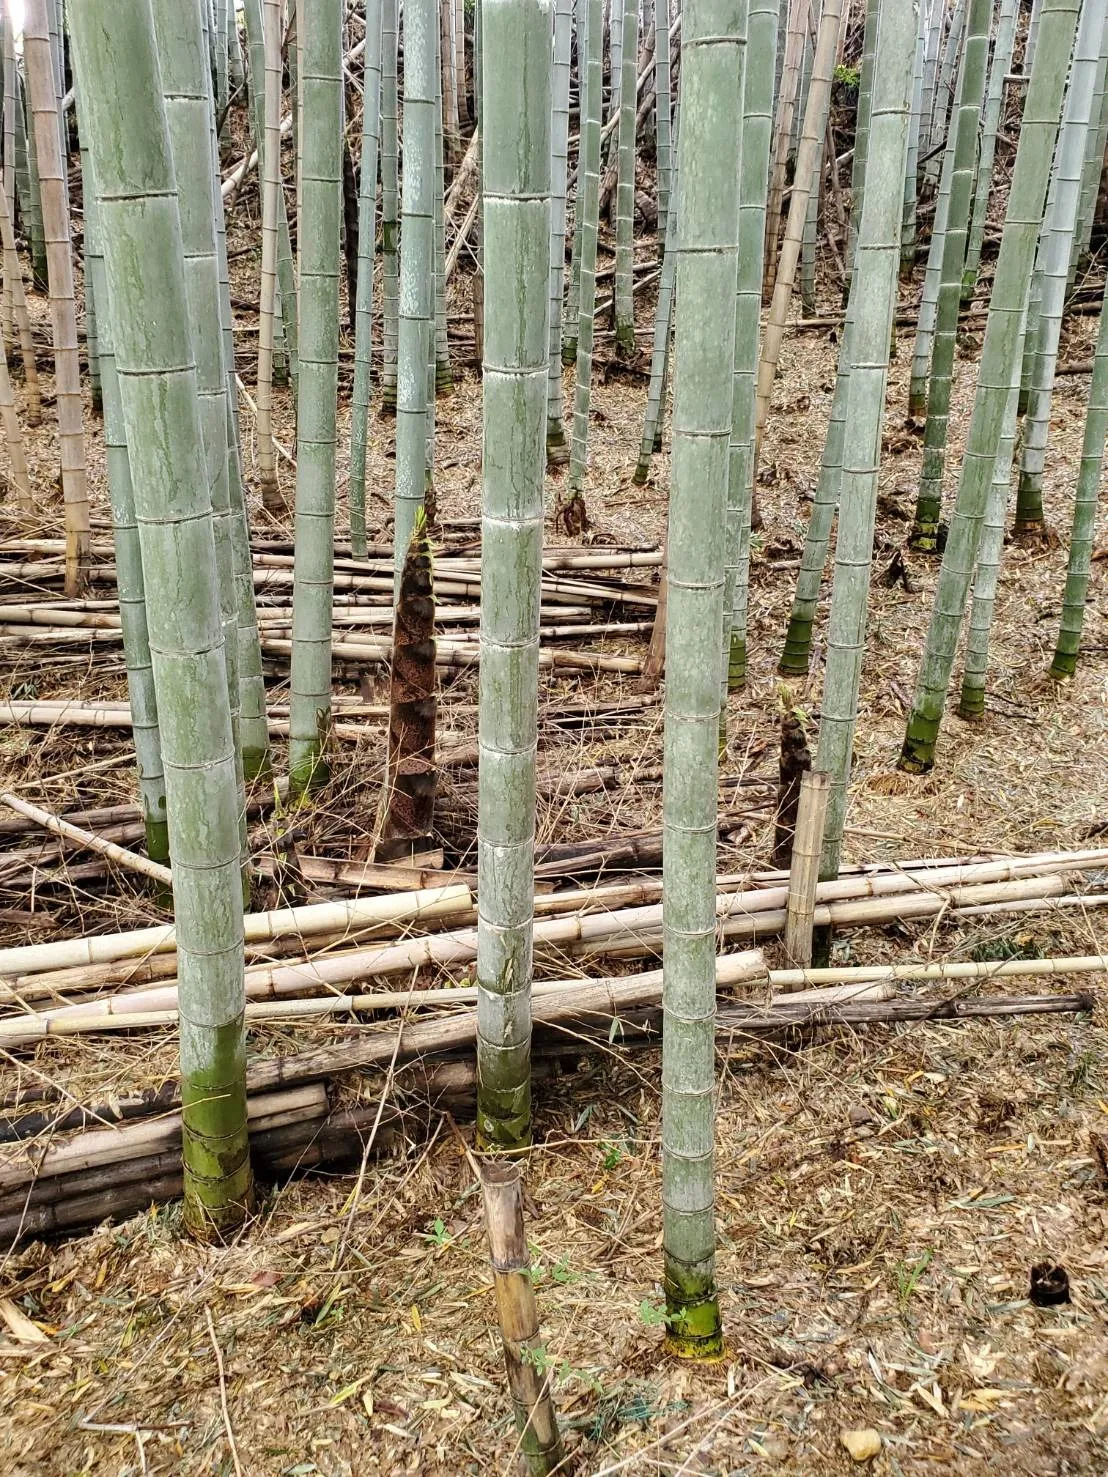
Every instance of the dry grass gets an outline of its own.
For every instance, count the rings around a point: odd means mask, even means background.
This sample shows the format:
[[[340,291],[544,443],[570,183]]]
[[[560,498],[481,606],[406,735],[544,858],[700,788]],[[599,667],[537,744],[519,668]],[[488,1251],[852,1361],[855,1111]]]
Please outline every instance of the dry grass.
[[[834,1033],[787,1046],[735,1041],[722,1053],[718,1145],[719,1271],[730,1354],[717,1369],[672,1369],[661,1356],[657,1054],[613,1049],[543,1087],[527,1175],[529,1223],[541,1314],[569,1448],[583,1473],[848,1471],[839,1427],[876,1427],[885,1444],[873,1471],[916,1475],[937,1467],[1046,1475],[1108,1471],[1108,1186],[1102,1154],[1108,1119],[1105,1028],[1097,1016]],[[515,1461],[476,1186],[451,1124],[440,1122],[402,1156],[372,1164],[363,1179],[322,1176],[275,1191],[234,1245],[212,1250],[181,1239],[174,1206],[54,1247],[34,1246],[2,1258],[0,1291],[45,1334],[37,1345],[0,1329],[0,1453],[7,1474],[243,1473],[507,1473]],[[875,584],[846,850],[851,859],[1077,846],[1108,816],[1108,672],[1103,564],[1094,582],[1079,676],[1060,690],[1044,681],[1059,614],[1066,549],[1059,543],[1004,551],[986,718],[978,727],[947,718],[933,775],[911,780],[893,769],[930,606],[935,571],[913,563],[914,593]],[[754,546],[750,687],[732,702],[728,769],[772,773],[778,699],[775,669],[830,403],[835,347],[824,330],[789,337],[763,459],[765,530]],[[544,722],[544,757],[553,771],[618,763],[617,787],[544,804],[539,839],[596,837],[660,824],[661,787],[640,777],[661,763],[661,720],[656,708],[605,732],[566,733]],[[663,533],[668,457],[659,455],[646,489],[631,486],[646,382],[602,375],[596,388],[588,501],[598,543],[655,544]],[[128,743],[110,731],[0,732],[0,780],[59,809],[132,798]],[[1103,951],[1103,923],[1073,912],[954,928],[907,922],[840,940],[844,960]],[[171,1035],[44,1042],[31,1057],[0,1062],[0,1092],[43,1079],[88,1102],[174,1073]],[[155,921],[158,908],[125,878],[68,884],[65,864],[42,874],[42,894],[0,897],[20,921],[0,923],[6,942]],[[374,825],[381,736],[369,728],[312,815],[295,817],[306,853],[351,856]],[[480,411],[476,379],[469,370],[438,408],[438,504],[444,519],[472,519],[478,510]],[[893,373],[876,570],[903,540],[919,465],[918,444],[900,431],[911,342],[906,332]],[[6,693],[121,697],[119,664],[54,665],[30,654],[4,667]],[[1046,480],[1049,518],[1065,538],[1087,380],[1061,381]],[[387,540],[392,424],[373,420],[369,536]],[[57,523],[56,441],[50,420],[28,445],[48,531]],[[748,824],[721,853],[721,868],[751,865],[767,857],[772,817],[752,800]],[[1027,1302],[1029,1267],[1044,1258],[1067,1267],[1073,1301],[1043,1310]],[[472,736],[475,677],[443,675],[442,727]],[[354,1029],[320,1024],[259,1029],[252,1051],[283,1052]],[[960,360],[952,412],[952,481],[972,400],[974,364]],[[557,680],[543,694],[548,713],[576,691],[619,695],[619,681]],[[1087,357],[1092,320],[1074,321],[1062,357]],[[794,700],[816,714],[821,654]],[[88,438],[95,499],[105,509],[99,437]],[[234,261],[237,295],[253,297],[256,262]],[[344,1083],[343,1098],[373,1104],[380,1082]],[[340,418],[340,502],[349,422]],[[565,975],[573,962],[547,957],[543,968]],[[278,436],[293,443],[287,408]]]

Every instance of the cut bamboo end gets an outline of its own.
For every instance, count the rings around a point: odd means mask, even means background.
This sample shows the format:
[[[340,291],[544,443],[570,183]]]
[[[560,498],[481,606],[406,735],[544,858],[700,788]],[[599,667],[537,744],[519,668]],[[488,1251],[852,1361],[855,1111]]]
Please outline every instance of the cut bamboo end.
[[[538,1477],[553,1472],[562,1461],[562,1447],[550,1390],[551,1371],[542,1353],[537,1312],[524,1226],[520,1166],[515,1162],[498,1159],[481,1163],[481,1184],[497,1307],[509,1387],[520,1437],[520,1446],[531,1473]]]
[[[785,940],[786,953],[796,968],[807,968],[812,962],[813,932],[819,868],[830,790],[830,773],[809,769],[801,776],[800,795],[786,907]]]

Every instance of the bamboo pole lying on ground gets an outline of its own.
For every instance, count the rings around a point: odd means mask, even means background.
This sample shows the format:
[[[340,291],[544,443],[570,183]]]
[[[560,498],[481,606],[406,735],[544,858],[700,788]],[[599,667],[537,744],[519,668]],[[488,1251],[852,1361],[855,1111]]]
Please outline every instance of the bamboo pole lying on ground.
[[[82,829],[7,792],[0,792],[0,803],[32,820],[51,833],[86,849],[94,851],[116,864],[148,877],[167,887],[172,885],[171,869],[110,841]]]

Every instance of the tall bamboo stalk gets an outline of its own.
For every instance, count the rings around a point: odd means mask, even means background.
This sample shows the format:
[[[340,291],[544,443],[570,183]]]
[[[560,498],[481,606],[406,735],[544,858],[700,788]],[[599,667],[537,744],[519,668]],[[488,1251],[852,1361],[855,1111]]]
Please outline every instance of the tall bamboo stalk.
[[[745,684],[750,535],[753,498],[755,409],[755,388],[758,363],[766,201],[772,122],[772,80],[774,75],[780,0],[749,0],[739,172],[738,262],[735,319],[735,353],[732,383],[732,413],[728,467],[728,515],[733,531],[728,550],[725,626],[728,636],[725,664],[728,690],[737,690]]]
[[[383,332],[382,404],[386,409],[395,410],[397,403],[399,312],[399,249],[400,239],[398,161],[398,92],[397,69],[398,47],[398,0],[382,0],[381,87],[381,121],[380,146],[382,201]]]
[[[962,302],[972,299],[979,271],[986,219],[991,196],[997,136],[1004,99],[1006,78],[1011,69],[1017,22],[1018,0],[1001,0],[982,121],[972,214],[968,237],[963,279]]]
[[[848,289],[854,254],[857,228],[860,217],[868,152],[869,120],[871,105],[874,60],[879,13],[879,0],[865,0],[865,16],[862,55],[860,64],[854,150],[851,172],[851,209],[846,259],[845,263],[847,283],[844,287],[844,297]]]
[[[429,388],[429,419],[427,469],[430,479],[433,463],[433,419],[436,394],[449,392],[453,385],[447,328],[444,205],[445,183],[445,161],[441,98],[436,97],[434,144],[434,190],[433,211],[435,292],[434,309],[434,335],[431,356],[431,382]],[[442,78],[441,68],[436,69],[436,78]]]
[[[635,132],[637,105],[638,38],[638,0],[623,0],[622,17],[622,64],[619,109],[615,232],[616,236],[615,283],[615,344],[617,356],[627,357],[635,352],[634,306],[632,289],[634,256]]]
[[[162,865],[169,862],[166,790],[146,608],[144,575],[118,374],[101,234],[96,232],[97,249],[89,256],[89,269],[102,306],[100,343],[106,465],[116,567],[116,581],[141,810],[149,859]],[[99,216],[98,189],[90,168],[83,203],[87,223],[92,214]],[[81,127],[87,129],[81,98],[77,99]]]
[[[992,0],[969,0],[965,41],[953,121],[944,162],[940,198],[945,205],[941,232],[937,213],[930,254],[939,254],[930,373],[923,371],[927,386],[923,460],[911,546],[931,552],[937,549],[955,349],[978,128],[985,84]],[[919,367],[914,356],[912,368],[914,384]],[[933,265],[929,255],[928,276]]]
[[[599,207],[602,66],[601,62],[602,18],[600,0],[587,0],[585,62],[578,170],[580,185],[575,231],[579,234],[579,307],[576,342],[577,351],[573,417],[567,501],[562,513],[568,527],[577,529],[587,524],[583,489],[587,470],[589,409],[591,396],[592,355],[595,329],[595,286]]]
[[[739,204],[737,160],[741,111],[742,44],[736,8],[720,0],[689,0],[683,14],[682,124],[679,145],[679,181],[672,474],[669,506],[667,652],[663,810],[663,1063],[662,1183],[664,1279],[668,1313],[667,1346],[677,1355],[696,1358],[718,1357],[723,1343],[714,1267],[714,1082],[715,940],[714,887],[724,582],[723,527],[726,507],[736,316],[719,308],[736,302]]]
[[[955,0],[948,33],[942,56],[931,113],[924,121],[927,126],[926,140],[929,157],[922,170],[924,181],[933,183],[938,175],[942,148],[947,136],[949,118],[954,97],[955,79],[963,46],[963,33],[966,15],[966,0]]]
[[[303,28],[299,33],[298,83],[303,100],[298,215],[300,322],[293,623],[290,683],[289,781],[294,794],[319,785],[327,779],[324,749],[331,705],[331,658],[340,252],[342,109],[342,0],[315,0],[303,12]]]
[[[766,212],[766,237],[763,295],[768,295],[774,287],[789,145],[792,134],[808,20],[809,0],[789,0],[783,16],[786,32],[783,52],[783,66],[776,94],[776,109]]]
[[[65,594],[71,598],[80,593],[85,581],[91,541],[70,224],[67,188],[61,148],[55,77],[48,28],[48,0],[27,0],[24,24],[24,60],[35,141],[50,296],[62,489],[65,517]]]
[[[31,259],[33,286],[40,292],[48,292],[48,271],[37,155],[36,131],[33,120],[29,85],[26,76],[26,57],[23,84],[23,105],[17,117],[17,150],[22,132],[26,188],[20,195],[20,216],[26,223]]]
[[[979,383],[971,418],[955,510],[945,550],[917,686],[899,765],[914,771],[930,769],[954,660],[955,650],[978,553],[982,523],[999,447],[1010,382],[1021,346],[1026,299],[1045,202],[1050,163],[1057,134],[1067,61],[1075,31],[1079,0],[1044,0],[1038,57],[1030,78],[982,352]]]
[[[366,556],[366,532],[365,509],[368,415],[371,385],[372,321],[381,82],[382,0],[367,0],[362,132],[359,181],[358,262],[355,319],[355,355],[351,410],[351,441],[348,503],[352,554],[359,559]]]
[[[1050,670],[1051,676],[1057,679],[1073,675],[1077,665],[1090,576],[1100,479],[1108,433],[1108,303],[1102,303],[1076,489],[1068,565],[1059,634]]]
[[[657,12],[654,49],[655,121],[655,141],[657,174],[658,232],[659,247],[664,251],[666,234],[668,227],[673,149],[672,128],[671,63],[669,0],[656,0]]]
[[[573,20],[572,0],[554,0],[552,129],[550,280],[549,332],[550,338],[546,442],[548,463],[560,463],[567,459],[564,419],[562,347],[562,311],[565,274],[565,253],[572,26]]]
[[[540,583],[543,528],[544,431],[547,408],[550,214],[551,24],[549,0],[481,0],[484,51],[480,116],[483,133],[484,247],[487,282],[485,341],[479,719],[478,860],[478,1142],[489,1148],[515,1149],[530,1141],[530,1026]],[[590,19],[598,14],[600,0],[590,0]]]
[[[1084,259],[1089,247],[1108,142],[1108,28],[1101,44],[1092,111],[1093,127],[1090,131],[1083,169],[1078,221],[1070,272],[1071,286],[1078,266]]]
[[[262,80],[264,137],[260,150],[262,182],[261,261],[256,407],[257,432],[256,455],[260,490],[264,507],[276,510],[284,504],[279,489],[272,421],[272,394],[277,293],[278,228],[279,196],[283,193],[280,172],[281,61],[280,57],[281,11],[280,0],[261,0],[263,41],[264,73]]]
[[[800,251],[808,196],[815,182],[815,170],[826,125],[842,4],[842,0],[824,0],[818,31],[800,144],[795,165],[786,229],[775,277],[773,295],[761,348],[756,391],[755,461],[768,417],[770,403]]]
[[[3,424],[4,436],[8,450],[10,469],[10,483],[15,496],[15,505],[19,512],[25,515],[33,513],[34,505],[23,438],[8,370],[6,347],[0,338],[0,420]]]
[[[429,404],[427,368],[433,352],[434,282],[434,143],[436,96],[437,0],[409,0],[405,10],[404,81],[404,168],[402,185],[396,448],[396,492],[394,508],[394,568],[398,582],[419,510],[425,503]]]
[[[1044,224],[1036,341],[1032,346],[1032,374],[1024,427],[1014,529],[1017,536],[1041,536],[1044,529],[1043,480],[1054,384],[1067,282],[1078,220],[1083,169],[1089,132],[1094,126],[1092,111],[1099,56],[1108,22],[1108,0],[1084,0],[1078,27]]]
[[[655,312],[650,375],[639,457],[633,477],[636,484],[644,485],[649,476],[652,455],[659,439],[673,316],[675,269],[674,249],[676,238],[676,172],[671,167],[671,185],[668,216]],[[672,138],[676,142],[679,108],[673,117]]]
[[[246,1123],[242,899],[234,751],[221,642],[215,550],[191,340],[178,206],[149,0],[114,0],[109,8],[77,3],[70,11],[92,166],[100,193],[107,285],[148,600],[147,610],[165,768],[177,938],[186,1220],[198,1233],[230,1227],[242,1218],[251,1195]]]
[[[918,29],[913,75],[913,87],[908,149],[903,186],[901,241],[901,277],[906,280],[910,279],[914,269],[916,252],[916,213],[919,184],[919,156],[928,104],[927,100],[928,42],[932,33],[928,26],[928,19],[921,7],[917,20]],[[936,12],[941,16],[946,0],[934,0],[932,18]]]
[[[454,41],[455,59],[455,73],[458,92],[459,120],[468,123],[471,119],[468,95],[465,59],[465,0],[453,0]]]

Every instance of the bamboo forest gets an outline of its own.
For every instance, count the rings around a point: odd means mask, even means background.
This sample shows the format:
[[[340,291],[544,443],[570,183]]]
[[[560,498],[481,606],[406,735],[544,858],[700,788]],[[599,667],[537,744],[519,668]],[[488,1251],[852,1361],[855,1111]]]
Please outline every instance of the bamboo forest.
[[[1108,0],[0,0],[0,1477],[762,1474],[989,1472],[1045,1477],[1108,1473],[1108,305]]]

